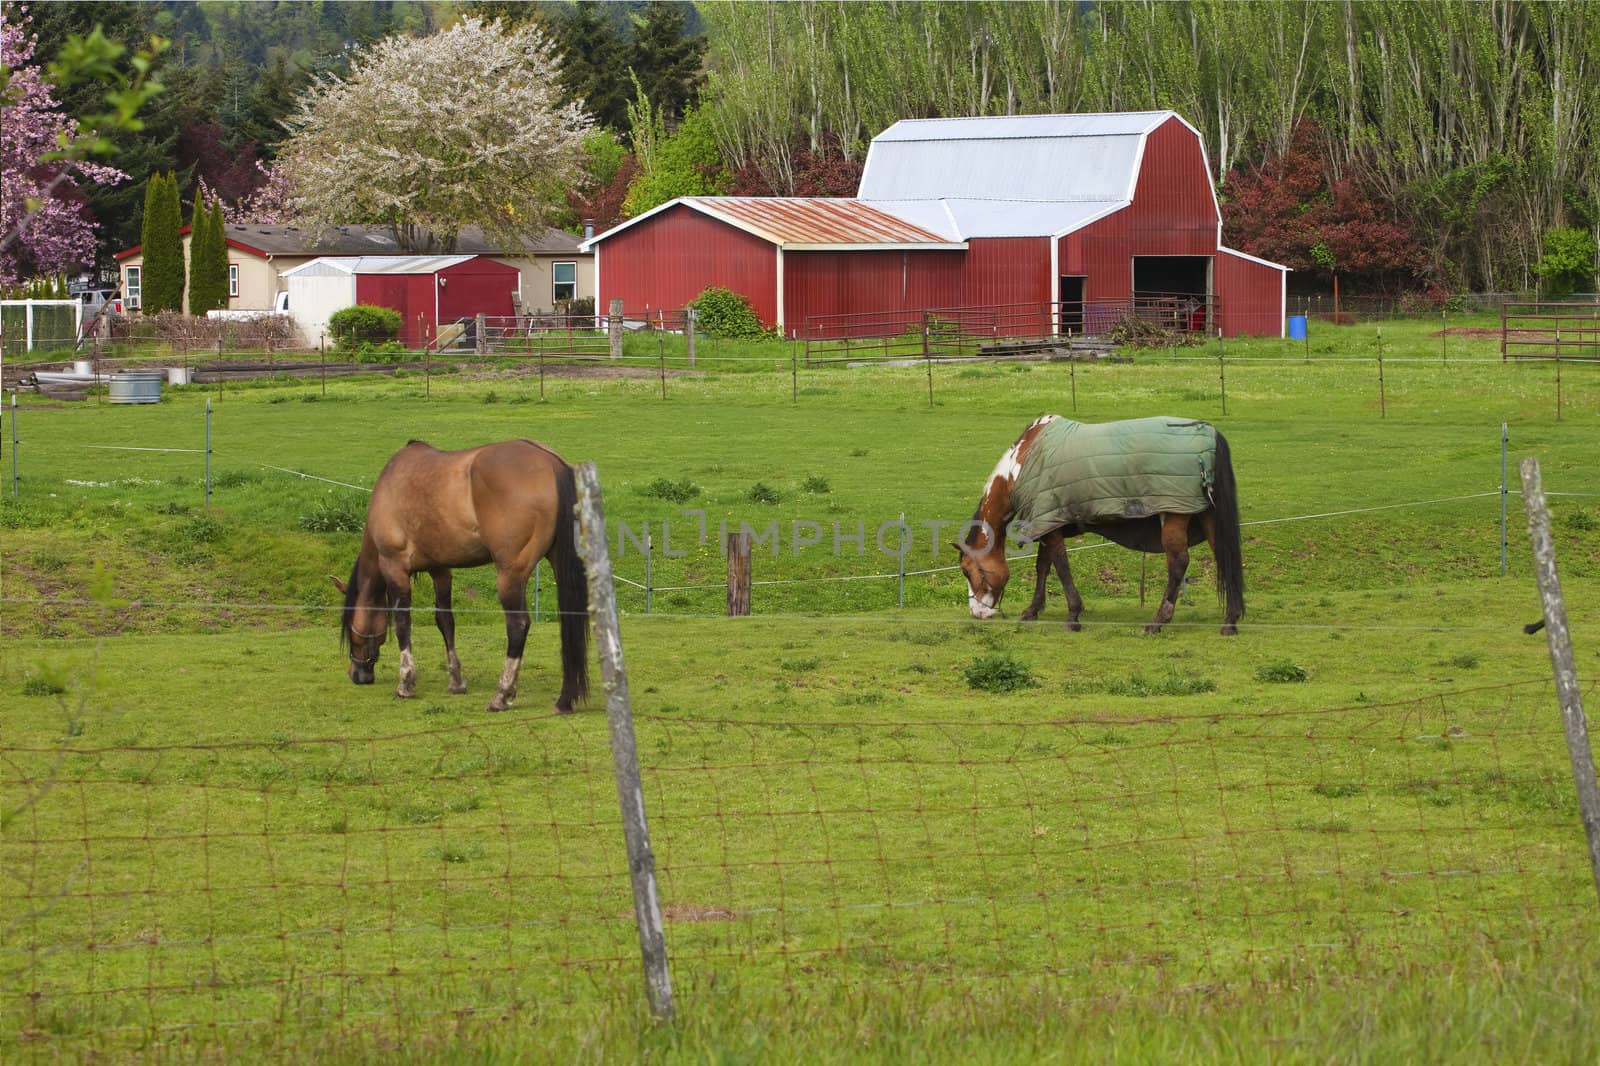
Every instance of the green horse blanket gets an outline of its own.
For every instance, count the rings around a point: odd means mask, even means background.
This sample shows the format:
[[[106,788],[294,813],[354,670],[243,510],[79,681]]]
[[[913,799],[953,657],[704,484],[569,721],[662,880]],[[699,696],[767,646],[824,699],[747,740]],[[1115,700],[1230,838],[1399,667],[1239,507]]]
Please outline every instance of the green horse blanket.
[[[1147,518],[1164,513],[1198,513],[1209,509],[1215,474],[1216,430],[1206,423],[1171,417],[1155,417],[1090,425],[1060,418],[1046,424],[1032,440],[1012,490],[1013,535],[1032,540],[1062,526],[1087,527]]]

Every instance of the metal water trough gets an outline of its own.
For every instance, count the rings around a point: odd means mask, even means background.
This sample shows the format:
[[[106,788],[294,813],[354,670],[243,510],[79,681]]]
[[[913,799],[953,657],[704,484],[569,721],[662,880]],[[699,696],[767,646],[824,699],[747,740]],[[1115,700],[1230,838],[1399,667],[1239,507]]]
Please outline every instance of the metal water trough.
[[[167,375],[163,370],[151,371],[129,371],[110,375],[107,398],[110,403],[138,404],[157,403],[161,400],[161,387]]]

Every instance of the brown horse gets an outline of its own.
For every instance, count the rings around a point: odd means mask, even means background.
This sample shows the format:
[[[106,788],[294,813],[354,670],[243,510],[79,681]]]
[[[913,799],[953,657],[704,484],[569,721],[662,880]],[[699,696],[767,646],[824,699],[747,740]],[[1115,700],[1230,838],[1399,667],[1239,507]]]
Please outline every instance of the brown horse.
[[[344,595],[340,643],[348,649],[350,680],[370,685],[392,613],[400,656],[397,698],[415,696],[416,672],[411,650],[411,587],[413,574],[428,572],[435,587],[435,618],[445,643],[450,694],[467,692],[455,646],[451,591],[452,569],[494,563],[507,632],[506,661],[488,711],[506,710],[514,699],[529,626],[526,585],[539,559],[549,558],[557,580],[563,684],[554,709],[566,714],[587,689],[588,592],[586,570],[576,548],[574,471],[559,455],[539,443],[518,439],[450,453],[413,439],[389,460],[373,487],[361,549],[348,581],[332,580]]]
[[[1237,494],[1229,446],[1223,435],[1204,423],[1162,418],[1087,426],[1048,415],[1037,419],[1003,455],[987,482],[963,542],[956,544],[968,585],[971,615],[986,619],[997,614],[1010,573],[1004,549],[1009,527],[1018,520],[1025,538],[1039,542],[1034,598],[1020,617],[1034,621],[1043,606],[1049,572],[1053,564],[1068,601],[1067,629],[1078,632],[1084,604],[1073,582],[1064,546],[1065,538],[1091,531],[1132,550],[1166,554],[1168,580],[1159,608],[1144,632],[1154,634],[1171,620],[1189,559],[1188,548],[1204,539],[1215,558],[1218,594],[1226,603],[1221,633],[1233,636],[1244,613],[1243,571]],[[1078,475],[1090,488],[1074,500],[1070,486]],[[1042,495],[1035,482],[1046,482]],[[1062,474],[1053,483],[1048,474]]]

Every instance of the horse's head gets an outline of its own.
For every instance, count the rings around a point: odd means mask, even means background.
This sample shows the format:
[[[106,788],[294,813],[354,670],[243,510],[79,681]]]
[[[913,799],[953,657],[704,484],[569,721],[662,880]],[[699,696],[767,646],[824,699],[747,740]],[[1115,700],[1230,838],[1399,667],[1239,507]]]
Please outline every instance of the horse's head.
[[[961,556],[960,566],[969,586],[969,608],[973,618],[986,619],[997,616],[1009,576],[1009,565],[1006,559],[1003,540],[991,536],[987,537],[980,533],[975,544],[954,544]]]
[[[362,573],[359,558],[347,583],[332,576],[331,581],[345,597],[341,618],[341,645],[348,650],[348,675],[354,684],[372,684],[375,680],[375,668],[381,648],[386,639],[390,613],[382,581],[368,578]]]
[[[974,618],[985,619],[997,616],[1009,574],[1009,565],[1005,556],[1005,530],[1013,515],[1012,493],[1029,449],[1042,427],[1058,419],[1057,415],[1043,415],[1036,419],[1002,455],[986,482],[964,544],[955,544],[961,556],[961,567],[969,585],[969,608]]]

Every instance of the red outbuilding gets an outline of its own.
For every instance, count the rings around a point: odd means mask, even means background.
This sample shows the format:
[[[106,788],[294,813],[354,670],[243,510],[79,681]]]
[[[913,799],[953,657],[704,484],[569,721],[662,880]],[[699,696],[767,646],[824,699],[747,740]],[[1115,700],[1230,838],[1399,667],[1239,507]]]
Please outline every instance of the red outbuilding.
[[[1133,303],[1162,301],[1186,327],[1238,334],[1281,335],[1285,327],[1286,268],[1223,246],[1220,212],[1199,132],[1172,111],[910,120],[898,122],[873,139],[856,199],[686,197],[673,201],[584,242],[595,254],[597,309],[620,297],[627,315],[680,308],[710,285],[744,293],[765,325],[800,336],[822,316],[976,307],[1038,307],[1056,329],[1098,333]]]
[[[436,337],[441,323],[450,323],[484,314],[490,316],[510,316],[515,314],[515,298],[521,274],[518,268],[478,256],[364,256],[354,263],[356,303],[388,307],[402,313],[403,323],[400,340],[409,347],[422,347]]]

